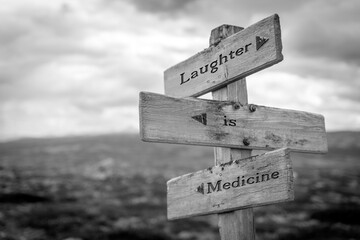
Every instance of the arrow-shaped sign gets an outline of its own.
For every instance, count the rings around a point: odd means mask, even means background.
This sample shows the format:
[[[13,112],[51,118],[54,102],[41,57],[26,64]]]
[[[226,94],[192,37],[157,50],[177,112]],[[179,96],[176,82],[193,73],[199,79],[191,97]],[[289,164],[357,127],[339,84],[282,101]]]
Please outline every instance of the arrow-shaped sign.
[[[283,147],[287,147],[295,151],[310,152],[327,152],[327,143],[323,116],[306,112],[251,105],[242,106],[236,102],[207,100],[194,98],[175,98],[153,93],[147,93],[141,92],[140,97],[140,128],[141,136],[144,141],[214,146],[251,149],[274,149]]]
[[[168,69],[164,73],[165,94],[170,96],[179,97],[199,96],[206,93],[217,89],[228,84],[279,62],[283,59],[282,52],[281,34],[280,27],[279,18],[276,14],[254,24],[243,30],[238,32],[230,37],[223,40],[217,45],[206,49],[184,61]]]
[[[215,213],[224,212],[241,208],[252,207],[286,201],[290,201],[294,198],[293,185],[293,176],[289,152],[285,149],[280,149],[247,159],[241,159],[193,173],[187,174],[170,180],[167,184],[168,193],[167,197],[168,207],[168,219],[175,219],[193,216]],[[192,186],[199,186],[195,188]]]

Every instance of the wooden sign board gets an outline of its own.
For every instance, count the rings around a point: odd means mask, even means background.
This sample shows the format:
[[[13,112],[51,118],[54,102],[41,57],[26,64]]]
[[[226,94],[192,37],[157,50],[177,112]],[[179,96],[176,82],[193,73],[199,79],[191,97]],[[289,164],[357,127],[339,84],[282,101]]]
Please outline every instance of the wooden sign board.
[[[183,218],[193,216],[224,212],[244,208],[253,207],[287,201],[294,200],[293,181],[293,174],[288,149],[280,149],[260,155],[234,161],[193,173],[188,174],[172,179],[167,182],[167,190],[168,218],[173,219]]]
[[[179,97],[198,96],[217,89],[239,79],[280,62],[283,58],[282,53],[281,32],[278,14],[275,14],[223,40],[216,46],[208,48],[186,60],[166,70],[164,74],[165,94],[170,96]]]
[[[306,112],[273,108],[263,106],[247,105],[241,106],[238,102],[208,100],[193,98],[175,98],[153,93],[146,93],[142,92],[140,95],[140,132],[142,140],[152,142],[177,143],[183,144],[250,149],[259,149],[268,150],[287,147],[295,151],[306,152],[317,152],[321,153],[327,151],[327,145],[325,128],[323,116]]]

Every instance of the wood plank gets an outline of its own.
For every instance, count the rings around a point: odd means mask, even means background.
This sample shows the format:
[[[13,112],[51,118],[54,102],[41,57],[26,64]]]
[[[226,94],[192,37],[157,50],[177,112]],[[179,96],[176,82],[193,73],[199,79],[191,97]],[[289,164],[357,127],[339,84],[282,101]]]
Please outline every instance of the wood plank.
[[[142,92],[140,95],[140,132],[142,140],[152,142],[176,143],[183,144],[238,148],[249,149],[273,149],[287,147],[295,151],[306,152],[327,152],[327,146],[324,119],[321,115],[298,111],[267,107],[263,106],[247,105],[241,106],[239,102],[206,100],[202,99],[190,98],[179,99],[159,94]]]
[[[245,159],[236,160],[193,173],[188,174],[172,179],[167,182],[167,187],[168,219],[175,219],[208,214],[225,212],[238,209],[266,205],[286,201],[293,200],[294,196],[293,187],[293,175],[289,152],[285,147],[281,149]]]
[[[275,14],[258,22],[239,32],[217,43],[184,61],[166,70],[164,74],[165,94],[170,96],[179,97],[198,96],[217,89],[239,79],[273,65],[283,60],[282,52],[281,33],[279,20],[279,16]]]

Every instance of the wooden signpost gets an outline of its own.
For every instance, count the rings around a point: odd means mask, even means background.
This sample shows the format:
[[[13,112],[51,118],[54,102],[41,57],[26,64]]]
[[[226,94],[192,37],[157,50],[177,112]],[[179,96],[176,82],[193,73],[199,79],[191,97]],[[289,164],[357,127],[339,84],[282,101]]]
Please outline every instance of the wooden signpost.
[[[213,30],[210,37],[210,47],[190,58],[165,71],[164,78],[166,96],[152,93],[140,93],[140,126],[141,138],[145,141],[214,146],[215,166],[207,169],[168,180],[168,219],[175,219],[208,214],[218,213],[220,235],[222,240],[255,239],[253,207],[288,201],[294,199],[293,176],[289,151],[324,153],[328,150],[323,116],[315,114],[248,104],[245,76],[256,72],[283,60],[279,17],[275,14],[245,29],[235,26],[223,25]],[[199,96],[212,90],[214,101],[197,99],[192,97]],[[251,149],[276,150],[257,156],[251,156]]]

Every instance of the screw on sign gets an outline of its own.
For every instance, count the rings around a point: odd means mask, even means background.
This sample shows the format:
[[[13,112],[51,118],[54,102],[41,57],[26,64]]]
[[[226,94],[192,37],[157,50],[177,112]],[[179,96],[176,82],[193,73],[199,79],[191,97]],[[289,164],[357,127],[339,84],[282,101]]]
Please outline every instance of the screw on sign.
[[[235,26],[223,25],[213,30],[210,37],[210,47],[165,71],[164,75],[165,95],[140,92],[140,133],[143,141],[211,146],[215,147],[215,166],[207,169],[177,177],[168,181],[168,220],[208,214],[218,214],[220,235],[222,240],[255,239],[253,207],[294,200],[292,168],[289,151],[321,153],[327,152],[327,144],[324,117],[317,114],[248,104],[246,82],[244,77],[280,62],[283,58],[279,17],[275,14],[245,29]],[[192,98],[211,91],[214,100]],[[269,152],[256,156],[250,156],[253,149],[271,150]]]

